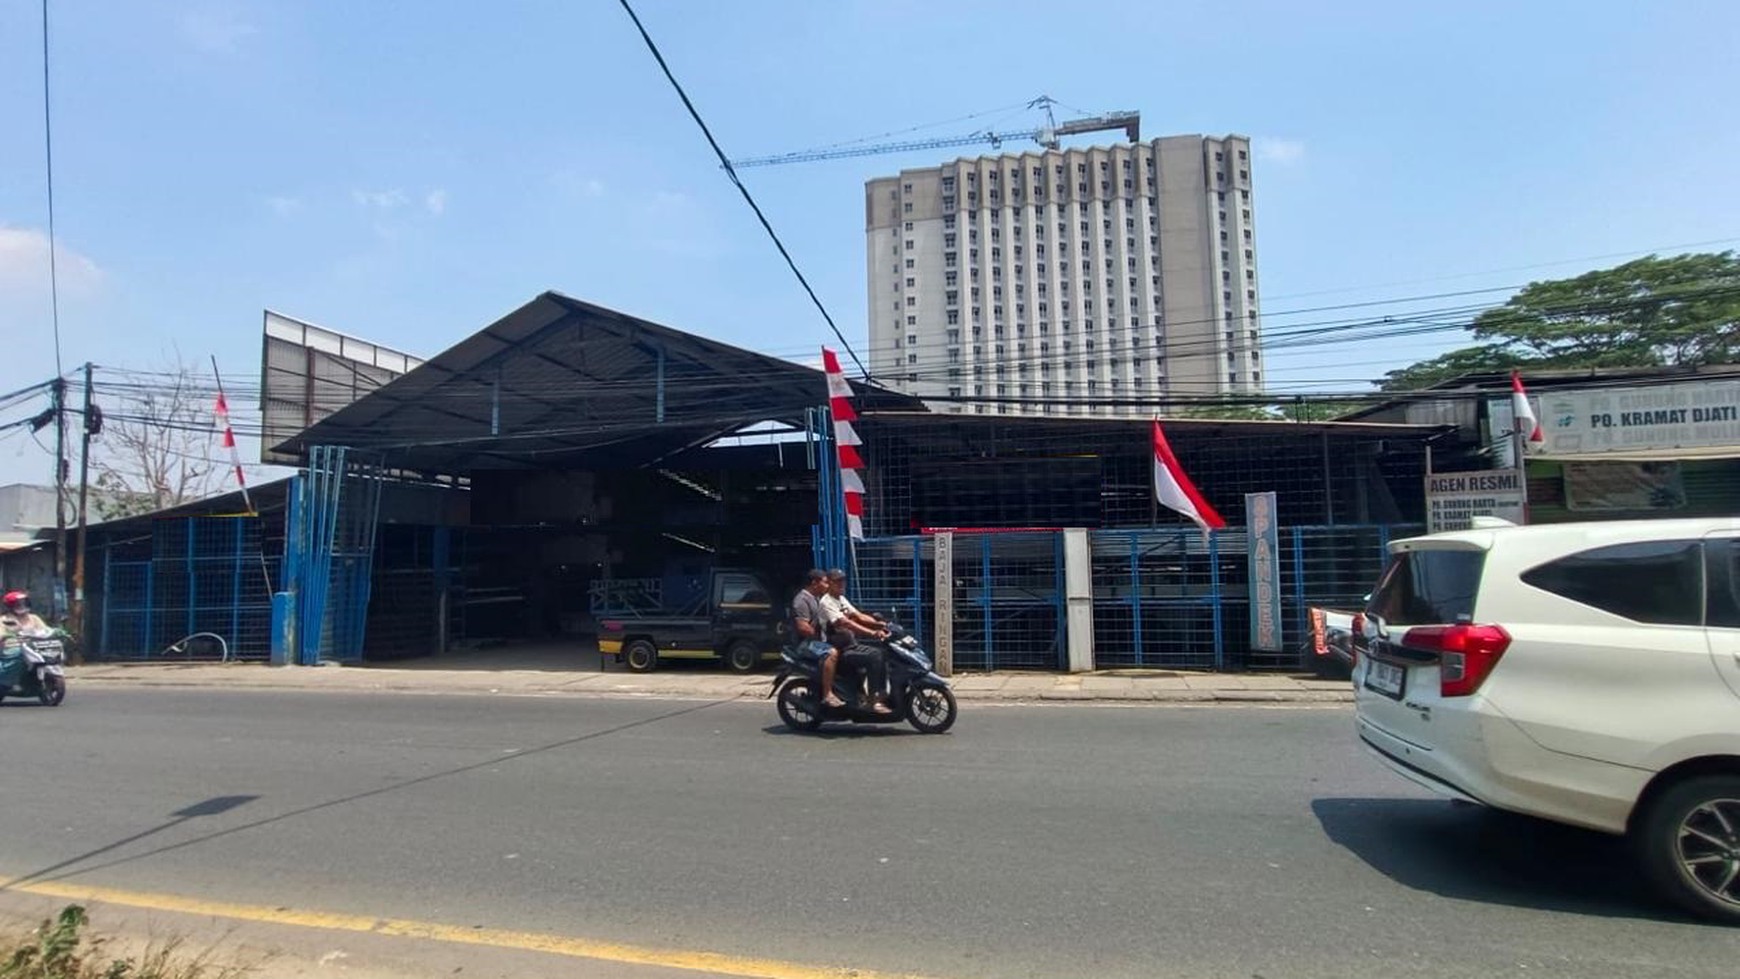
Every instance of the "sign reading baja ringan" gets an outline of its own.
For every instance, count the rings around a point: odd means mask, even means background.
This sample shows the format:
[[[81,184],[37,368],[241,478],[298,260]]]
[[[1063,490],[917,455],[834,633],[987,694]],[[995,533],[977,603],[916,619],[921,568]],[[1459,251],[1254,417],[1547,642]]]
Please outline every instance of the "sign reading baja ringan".
[[[1428,532],[1469,529],[1475,516],[1495,516],[1519,525],[1524,522],[1525,495],[1518,471],[1513,469],[1428,474],[1425,478]]]
[[[1646,450],[1665,450],[1740,446],[1740,380],[1677,383],[1659,386],[1577,390],[1553,389],[1534,396],[1544,439],[1544,455],[1573,455]],[[1494,432],[1509,432],[1510,410],[1508,402],[1490,401],[1489,414]]]

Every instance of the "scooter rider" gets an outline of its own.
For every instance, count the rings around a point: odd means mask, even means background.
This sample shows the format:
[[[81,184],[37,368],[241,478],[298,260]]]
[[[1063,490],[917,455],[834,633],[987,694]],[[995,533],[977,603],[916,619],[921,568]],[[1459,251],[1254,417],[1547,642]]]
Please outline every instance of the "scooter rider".
[[[824,611],[831,616],[828,623],[835,646],[849,665],[865,674],[869,684],[869,703],[876,714],[892,713],[886,704],[886,663],[881,649],[858,644],[855,639],[860,636],[881,640],[887,638],[889,634],[881,620],[858,610],[844,595],[846,576],[844,571],[836,568],[827,573],[828,593],[821,600]]]
[[[4,614],[0,616],[0,636],[28,635],[47,631],[48,627],[44,620],[29,609],[29,594],[20,590],[8,591],[4,596]]]
[[[811,569],[806,575],[805,585],[794,597],[790,606],[795,630],[810,653],[818,658],[821,664],[823,702],[832,708],[844,705],[832,691],[840,654],[838,649],[830,646],[828,639],[829,614],[821,603],[821,598],[829,591],[826,573],[819,569]]]

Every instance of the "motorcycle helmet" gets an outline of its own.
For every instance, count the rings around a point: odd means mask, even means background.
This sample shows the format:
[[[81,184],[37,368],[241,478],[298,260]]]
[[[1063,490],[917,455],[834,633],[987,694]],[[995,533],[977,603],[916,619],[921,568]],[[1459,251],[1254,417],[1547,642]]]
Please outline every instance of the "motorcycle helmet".
[[[20,590],[14,590],[5,593],[3,600],[6,611],[17,613],[29,613],[29,597],[27,592]]]

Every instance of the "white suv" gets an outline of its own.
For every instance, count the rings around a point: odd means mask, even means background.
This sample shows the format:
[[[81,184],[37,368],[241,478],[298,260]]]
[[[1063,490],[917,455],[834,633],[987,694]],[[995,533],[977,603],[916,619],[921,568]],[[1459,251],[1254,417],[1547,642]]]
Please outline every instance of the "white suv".
[[[1481,527],[1399,541],[1362,619],[1356,622],[1357,731],[1365,747],[1395,773],[1448,797],[1631,837],[1647,876],[1678,904],[1705,916],[1740,924],[1740,518]]]

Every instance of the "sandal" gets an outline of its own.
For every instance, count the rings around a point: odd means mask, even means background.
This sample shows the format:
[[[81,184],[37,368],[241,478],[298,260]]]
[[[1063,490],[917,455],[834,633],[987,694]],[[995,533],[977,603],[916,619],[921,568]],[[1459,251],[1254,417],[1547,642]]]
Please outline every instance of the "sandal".
[[[845,702],[836,696],[831,694],[823,698],[822,703],[824,706],[835,709],[845,708]]]

